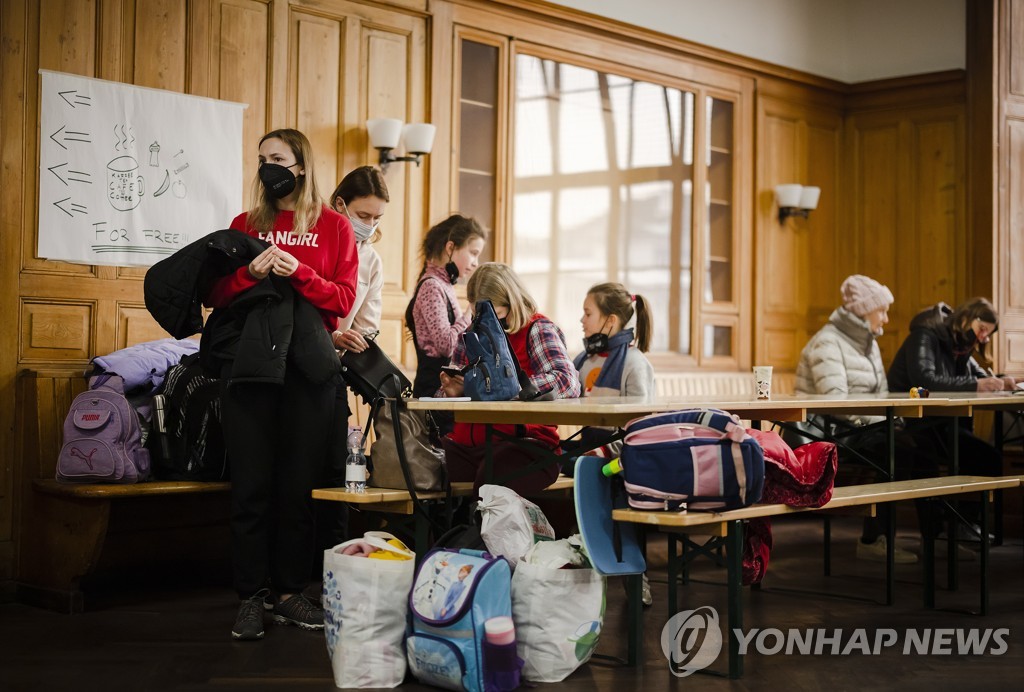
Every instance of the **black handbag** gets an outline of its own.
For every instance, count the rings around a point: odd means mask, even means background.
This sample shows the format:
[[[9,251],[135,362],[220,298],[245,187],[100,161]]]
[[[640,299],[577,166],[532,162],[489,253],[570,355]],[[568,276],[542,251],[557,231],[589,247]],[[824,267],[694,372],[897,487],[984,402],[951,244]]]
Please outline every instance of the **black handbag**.
[[[401,398],[411,396],[412,383],[384,352],[374,340],[367,339],[368,348],[361,352],[345,351],[340,360],[343,379],[350,388],[367,403],[372,403],[380,397],[391,398]]]

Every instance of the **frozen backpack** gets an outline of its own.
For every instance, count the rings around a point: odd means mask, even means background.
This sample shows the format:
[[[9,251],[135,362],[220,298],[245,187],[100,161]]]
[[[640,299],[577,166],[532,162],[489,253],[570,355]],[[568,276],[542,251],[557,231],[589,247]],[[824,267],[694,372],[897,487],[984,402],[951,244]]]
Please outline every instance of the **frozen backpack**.
[[[456,691],[479,692],[514,689],[518,682],[514,640],[509,644],[512,664],[495,663],[508,652],[485,650],[492,645],[485,639],[485,621],[500,617],[511,618],[511,568],[503,557],[496,558],[483,551],[435,549],[426,555],[417,572],[410,595],[411,631],[406,640],[406,651],[410,671],[422,683]],[[515,671],[496,670],[510,665]],[[515,677],[514,684],[507,683],[510,677]]]
[[[748,434],[737,416],[717,409],[689,409],[673,412],[648,415],[629,422],[625,429],[621,461],[629,506],[646,510],[720,510],[740,508],[758,502],[763,492],[765,470],[763,450],[758,442]]]
[[[57,481],[73,483],[93,483],[102,482],[127,484],[145,480],[150,470],[150,454],[142,443],[142,434],[138,414],[125,397],[123,380],[120,376],[105,374],[90,378],[90,389],[76,396],[66,417],[63,428],[63,445],[58,457],[56,475]]]

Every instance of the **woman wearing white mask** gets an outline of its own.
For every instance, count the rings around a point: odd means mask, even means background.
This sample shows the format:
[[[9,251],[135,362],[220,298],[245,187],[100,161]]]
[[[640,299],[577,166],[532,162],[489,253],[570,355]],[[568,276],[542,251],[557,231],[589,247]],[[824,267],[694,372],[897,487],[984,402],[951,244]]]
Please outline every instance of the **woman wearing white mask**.
[[[389,193],[381,171],[371,166],[363,166],[349,172],[340,183],[331,198],[333,208],[350,219],[355,235],[359,261],[358,281],[354,305],[346,318],[340,320],[337,330],[333,334],[334,345],[339,349],[361,352],[367,348],[366,336],[379,331],[382,308],[383,271],[381,257],[372,245],[382,237],[378,227],[389,200]]]

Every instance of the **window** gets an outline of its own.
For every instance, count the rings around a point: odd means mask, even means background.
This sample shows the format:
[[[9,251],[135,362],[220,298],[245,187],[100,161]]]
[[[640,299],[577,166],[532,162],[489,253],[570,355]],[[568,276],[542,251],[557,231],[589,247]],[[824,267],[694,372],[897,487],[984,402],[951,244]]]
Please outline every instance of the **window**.
[[[648,299],[654,323],[653,351],[680,358],[679,364],[739,366],[740,320],[735,154],[737,93],[677,80],[670,84],[616,74],[614,68],[598,69],[529,54],[521,43],[508,51],[511,69],[508,154],[485,179],[495,178],[494,193],[474,190],[486,181],[472,164],[469,149],[489,146],[485,135],[494,129],[471,125],[468,113],[462,112],[459,199],[486,198],[495,205],[496,255],[512,263],[545,313],[564,329],[572,351],[582,337],[578,325],[587,288],[598,282],[617,281]],[[467,85],[494,78],[494,61],[478,56],[471,61],[463,39],[462,79],[465,110]]]

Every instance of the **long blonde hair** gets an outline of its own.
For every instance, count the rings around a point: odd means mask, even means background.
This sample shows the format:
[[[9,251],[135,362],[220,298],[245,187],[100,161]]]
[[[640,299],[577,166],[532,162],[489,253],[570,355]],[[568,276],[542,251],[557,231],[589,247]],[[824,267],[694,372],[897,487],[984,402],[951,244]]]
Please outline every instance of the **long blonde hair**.
[[[467,298],[472,305],[481,300],[490,300],[495,307],[505,307],[509,310],[506,320],[508,334],[516,333],[526,325],[530,318],[537,310],[536,303],[512,268],[507,264],[495,262],[488,262],[479,266],[471,276],[467,285]]]
[[[286,144],[294,154],[297,163],[303,167],[304,174],[297,177],[296,184],[297,196],[292,233],[301,236],[310,230],[319,220],[324,205],[315,181],[312,147],[307,137],[298,130],[285,128],[272,131],[264,135],[259,142],[259,146],[268,139],[277,138]],[[257,170],[251,189],[250,199],[254,200],[254,206],[248,211],[248,224],[253,228],[263,233],[271,232],[278,210],[275,198],[268,195]]]

